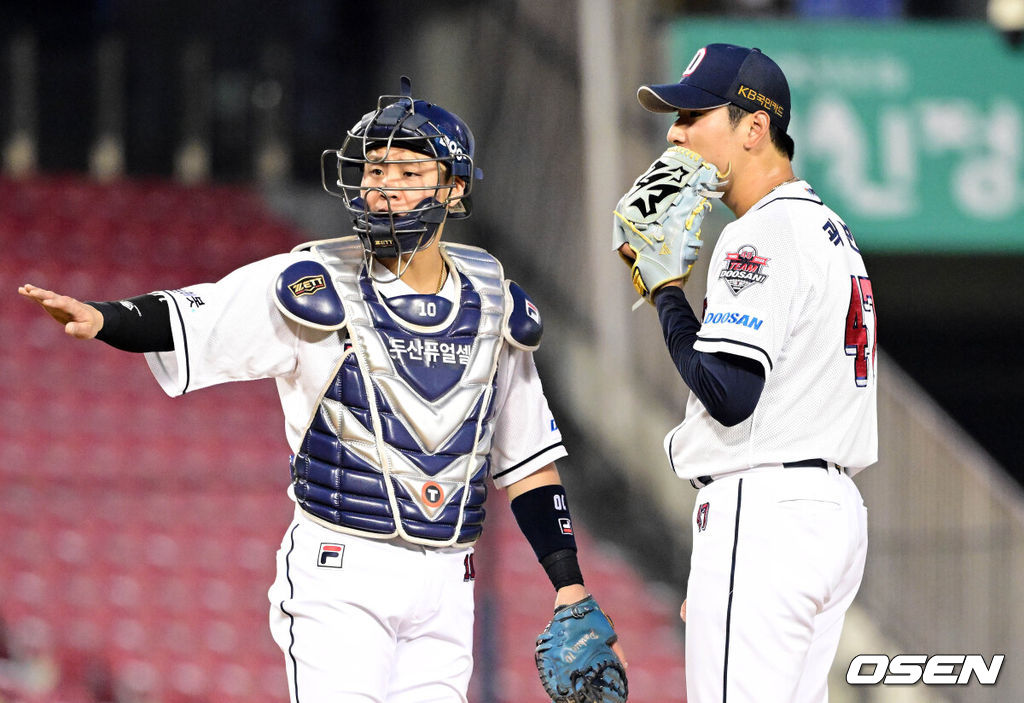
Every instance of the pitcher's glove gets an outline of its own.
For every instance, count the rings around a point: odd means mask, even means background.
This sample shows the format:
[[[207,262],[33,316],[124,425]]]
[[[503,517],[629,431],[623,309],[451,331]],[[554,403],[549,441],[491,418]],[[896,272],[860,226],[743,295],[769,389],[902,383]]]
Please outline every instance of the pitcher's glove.
[[[542,684],[554,703],[619,703],[627,700],[628,690],[627,678],[621,662],[611,648],[618,638],[610,621],[592,597],[588,597],[578,602],[557,608],[552,619],[538,638],[535,653],[536,663]]]
[[[674,146],[667,149],[635,183],[620,200],[614,212],[613,245],[617,250],[626,243],[635,255],[633,259],[619,252],[631,267],[633,284],[642,298],[652,302],[654,293],[667,283],[687,280],[702,245],[700,226],[704,216],[712,208],[708,198],[719,198],[722,194],[716,190],[725,176],[690,149]]]

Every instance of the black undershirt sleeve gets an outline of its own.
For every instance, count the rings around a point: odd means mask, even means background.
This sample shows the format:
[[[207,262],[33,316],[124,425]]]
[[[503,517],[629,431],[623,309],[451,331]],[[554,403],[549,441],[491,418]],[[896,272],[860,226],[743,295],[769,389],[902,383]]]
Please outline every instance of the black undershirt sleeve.
[[[116,348],[126,351],[139,353],[172,351],[174,347],[168,305],[160,298],[150,293],[121,301],[87,302],[102,313],[104,323],[96,338]]]
[[[704,353],[694,349],[700,325],[682,290],[674,286],[667,286],[657,293],[655,301],[667,347],[680,375],[715,420],[726,426],[733,426],[752,416],[765,384],[765,372],[760,362],[740,356],[724,353]]]

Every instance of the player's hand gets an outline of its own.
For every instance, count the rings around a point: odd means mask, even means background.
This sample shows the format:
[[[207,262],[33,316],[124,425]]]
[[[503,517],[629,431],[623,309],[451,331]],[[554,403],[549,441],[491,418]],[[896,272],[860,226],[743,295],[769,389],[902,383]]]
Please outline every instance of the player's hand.
[[[631,268],[636,258],[636,253],[632,247],[627,243],[623,243],[618,247],[617,252],[627,266]]]
[[[81,339],[89,339],[94,338],[103,326],[103,316],[96,308],[69,296],[60,295],[52,291],[40,288],[30,284],[26,284],[18,288],[19,294],[36,301],[58,322],[64,325],[65,331],[68,335]]]
[[[687,621],[686,620],[687,610],[687,602],[685,598],[681,606],[680,613],[680,617],[683,622]]]
[[[576,603],[588,597],[588,594],[584,586],[580,584],[563,587],[557,591],[555,603],[555,608]],[[629,666],[619,639],[611,647],[612,649],[619,658],[624,668]]]

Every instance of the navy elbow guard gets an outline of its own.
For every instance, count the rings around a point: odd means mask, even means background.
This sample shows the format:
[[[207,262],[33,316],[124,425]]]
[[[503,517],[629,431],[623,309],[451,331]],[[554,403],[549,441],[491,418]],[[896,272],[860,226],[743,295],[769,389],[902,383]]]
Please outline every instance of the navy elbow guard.
[[[565,586],[584,583],[578,562],[576,545],[564,488],[557,484],[538,487],[522,494],[511,501],[511,509],[522,532],[530,544],[556,590]]]

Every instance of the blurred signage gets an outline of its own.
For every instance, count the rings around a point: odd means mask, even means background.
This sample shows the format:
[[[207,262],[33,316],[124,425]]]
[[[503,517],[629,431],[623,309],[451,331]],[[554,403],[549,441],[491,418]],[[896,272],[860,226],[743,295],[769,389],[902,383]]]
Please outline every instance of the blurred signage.
[[[707,43],[722,42],[759,47],[781,65],[790,83],[793,106],[791,131],[796,143],[795,167],[848,222],[861,244],[876,251],[911,252],[1024,251],[1024,52],[1010,50],[998,33],[984,23],[818,23],[794,21],[745,22],[689,19],[675,23],[670,34],[671,67],[667,75],[650,78],[664,83],[680,73],[697,49]]]

